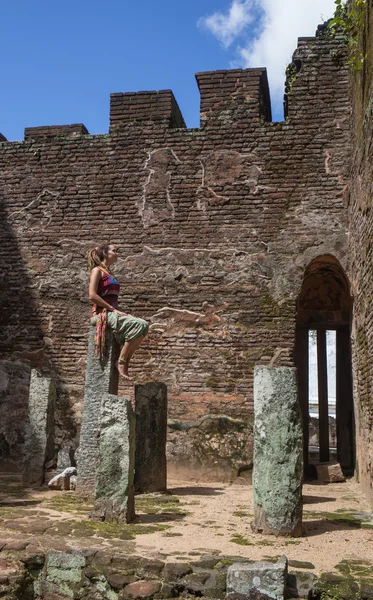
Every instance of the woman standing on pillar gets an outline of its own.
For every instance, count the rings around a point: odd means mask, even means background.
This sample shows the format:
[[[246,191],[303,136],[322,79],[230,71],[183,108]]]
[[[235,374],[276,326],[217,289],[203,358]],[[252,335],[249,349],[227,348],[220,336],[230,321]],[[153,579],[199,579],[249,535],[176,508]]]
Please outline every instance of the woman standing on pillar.
[[[134,353],[140,345],[148,330],[148,323],[142,319],[134,317],[121,311],[118,307],[119,283],[112,273],[111,268],[118,260],[118,250],[114,244],[103,244],[88,251],[88,263],[91,270],[89,288],[89,299],[93,304],[91,315],[91,324],[96,326],[95,341],[95,354],[102,360],[105,354],[105,342],[107,325],[112,329],[115,337],[121,346],[120,355],[117,364],[119,374],[125,379],[131,381],[128,371],[129,363]]]

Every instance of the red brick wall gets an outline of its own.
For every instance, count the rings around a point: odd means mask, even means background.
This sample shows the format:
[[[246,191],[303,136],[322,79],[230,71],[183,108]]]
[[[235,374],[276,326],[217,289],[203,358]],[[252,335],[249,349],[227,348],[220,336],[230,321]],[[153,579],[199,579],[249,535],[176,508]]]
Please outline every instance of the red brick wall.
[[[252,382],[254,363],[293,365],[295,306],[306,265],[319,254],[332,254],[345,266],[347,247],[345,200],[349,157],[349,109],[343,41],[323,36],[301,39],[295,56],[302,66],[290,88],[288,120],[272,124],[264,69],[239,70],[197,74],[201,97],[201,129],[186,129],[171,91],[112,95],[110,135],[88,135],[82,125],[27,129],[25,142],[0,142],[0,198],[4,225],[1,232],[0,259],[4,270],[1,284],[1,359],[19,360],[53,373],[59,383],[57,443],[74,439],[79,422],[84,376],[88,321],[86,250],[107,239],[120,247],[120,259],[116,271],[122,286],[122,308],[157,324],[132,364],[138,380],[164,380],[169,386],[170,416],[189,422],[205,414],[222,414],[250,420],[252,413]]]
[[[372,271],[373,249],[373,221],[372,198],[373,165],[371,147],[373,131],[372,118],[373,68],[373,37],[372,33],[373,19],[370,2],[367,7],[362,50],[367,57],[361,71],[351,70],[351,84],[353,115],[353,154],[351,195],[349,207],[350,249],[350,276],[354,301],[354,308],[352,330],[352,344],[357,443],[357,474],[364,490],[373,503],[373,403],[372,399],[373,389],[373,284]]]

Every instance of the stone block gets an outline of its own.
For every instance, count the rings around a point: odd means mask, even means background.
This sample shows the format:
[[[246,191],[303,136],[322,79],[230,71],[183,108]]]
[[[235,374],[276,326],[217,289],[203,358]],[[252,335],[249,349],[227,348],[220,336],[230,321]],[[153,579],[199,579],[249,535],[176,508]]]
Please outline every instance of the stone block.
[[[290,597],[303,598],[307,598],[314,597],[314,593],[313,593],[317,578],[315,574],[310,572],[294,571],[289,573],[287,579],[287,596]]]
[[[22,467],[24,444],[24,434],[28,416],[29,393],[30,383],[30,367],[18,362],[4,361],[0,361],[0,471],[9,471],[20,472]]]
[[[43,484],[44,480],[44,463],[53,456],[54,450],[54,416],[56,393],[55,386],[51,378],[43,376],[36,370],[32,370],[30,383],[28,417],[25,429],[24,456],[23,461],[22,477],[24,486],[39,486]]]
[[[326,483],[334,483],[345,482],[346,480],[339,463],[335,461],[333,461],[326,463],[320,463],[315,465],[317,472],[317,477],[318,481]]]
[[[252,526],[254,531],[283,536],[300,536],[302,532],[302,499],[303,463],[303,442],[302,421],[297,392],[296,368],[283,367],[277,368],[257,366],[254,373],[254,456],[253,485],[255,518]]]
[[[75,467],[66,468],[62,473],[57,475],[52,479],[48,483],[48,488],[56,490],[71,490],[71,478],[77,475],[77,471]]]
[[[50,551],[47,557],[46,576],[48,580],[57,582],[61,580],[75,582],[81,581],[81,569],[86,565],[86,559],[79,554],[71,554],[55,551]]]
[[[285,599],[287,574],[287,560],[284,555],[275,563],[264,562],[246,563],[235,563],[228,568],[227,575],[227,599],[240,598],[243,600],[247,599],[264,600],[268,599],[281,600]]]
[[[144,599],[153,597],[161,588],[161,582],[157,580],[141,581],[142,580],[132,583],[125,587],[120,596],[120,599],[131,598],[137,598]]]
[[[84,400],[79,450],[76,454],[78,473],[77,492],[94,494],[95,485],[96,465],[98,458],[98,438],[100,426],[100,412],[102,399],[107,393],[116,394],[118,389],[118,372],[115,365],[119,352],[119,347],[110,328],[106,333],[106,349],[107,353],[105,361],[101,362],[94,353],[94,343],[95,327],[90,327],[86,371]]]
[[[86,559],[82,556],[78,554],[69,554],[64,552],[52,551],[47,554],[45,571],[43,579],[35,583],[37,584],[35,592],[43,598],[49,598],[59,600],[66,597],[71,598],[75,597],[75,590],[83,583],[83,569],[86,564]]]
[[[106,521],[121,522],[130,522],[134,517],[134,469],[135,447],[135,418],[129,398],[107,394],[102,397],[100,416],[99,454],[96,472],[95,499],[94,512]]]
[[[167,563],[164,569],[163,576],[165,581],[175,581],[184,577],[194,571],[189,563]]]
[[[136,441],[135,468],[135,490],[141,492],[165,491],[167,486],[166,461],[167,412],[167,388],[164,383],[152,382],[145,384],[139,384],[135,386]]]
[[[77,482],[77,477],[76,475],[72,475],[70,478],[70,490],[76,490]]]

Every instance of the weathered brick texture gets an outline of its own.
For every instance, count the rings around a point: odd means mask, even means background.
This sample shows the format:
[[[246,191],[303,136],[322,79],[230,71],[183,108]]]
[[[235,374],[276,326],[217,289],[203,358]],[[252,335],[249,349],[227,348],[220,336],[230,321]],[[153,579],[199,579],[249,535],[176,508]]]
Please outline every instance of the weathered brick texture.
[[[368,2],[366,13],[367,17],[362,38],[364,45],[361,49],[367,57],[361,71],[351,73],[351,88],[353,123],[352,134],[354,147],[351,178],[351,196],[349,204],[350,256],[349,274],[354,302],[352,329],[352,355],[354,379],[354,392],[356,427],[357,473],[363,488],[373,504],[373,352],[373,284],[372,271],[373,249],[373,221],[372,198],[373,165],[371,143],[373,133],[372,114],[373,72],[373,39],[372,30],[373,22],[372,3]]]
[[[169,413],[172,418],[190,422],[206,414],[222,414],[241,419],[252,419],[253,368],[256,363],[292,366],[297,299],[307,263],[321,254],[332,254],[346,267],[347,250],[347,215],[345,203],[349,154],[349,111],[347,67],[343,66],[344,42],[321,33],[315,38],[301,39],[295,54],[298,70],[288,93],[288,120],[272,123],[265,69],[237,70],[197,74],[201,97],[201,129],[186,129],[171,91],[111,95],[110,135],[88,135],[83,125],[26,129],[25,142],[0,142],[0,194],[3,222],[0,249],[3,272],[1,286],[1,359],[14,359],[49,372],[58,380],[58,444],[74,441],[79,427],[89,324],[88,317],[86,250],[108,239],[121,248],[116,272],[121,283],[121,307],[154,323],[153,330],[135,358],[132,366],[138,381],[165,381],[169,391]]]

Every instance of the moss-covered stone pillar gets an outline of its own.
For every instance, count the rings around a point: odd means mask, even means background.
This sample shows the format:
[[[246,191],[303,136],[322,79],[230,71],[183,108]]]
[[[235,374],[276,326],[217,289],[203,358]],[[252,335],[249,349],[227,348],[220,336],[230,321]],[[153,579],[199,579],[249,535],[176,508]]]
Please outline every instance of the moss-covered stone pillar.
[[[84,400],[79,448],[76,456],[78,473],[77,492],[94,494],[95,484],[96,465],[98,458],[98,437],[100,426],[100,414],[102,398],[107,394],[116,394],[118,389],[118,372],[115,365],[119,352],[119,346],[114,337],[111,330],[107,328],[106,337],[106,356],[103,362],[94,354],[94,342],[95,328],[91,326],[89,337],[86,372]]]
[[[167,486],[166,459],[167,415],[167,386],[163,383],[155,382],[144,384],[135,385],[136,442],[135,475],[135,490],[141,492],[165,491]]]
[[[135,448],[135,416],[129,398],[107,394],[102,397],[100,416],[99,451],[96,469],[95,500],[94,514],[106,521],[113,522],[131,522],[135,516],[134,509],[134,470]]]
[[[302,422],[297,391],[296,369],[287,367],[273,368],[257,365],[254,372],[254,459],[253,484],[255,516],[253,526],[254,531],[281,536],[300,536],[302,532],[302,504],[303,454]]]
[[[54,452],[54,417],[56,392],[54,383],[51,378],[43,376],[34,369],[31,372],[29,397],[28,418],[26,423],[25,432],[24,451],[22,475],[23,484],[27,486],[41,486],[44,481],[44,465],[47,460],[53,458]]]

